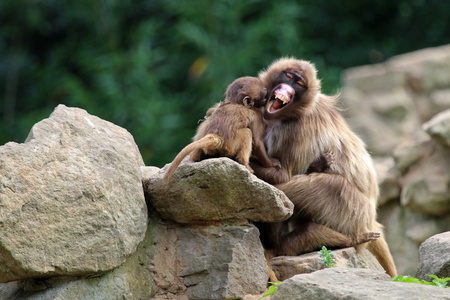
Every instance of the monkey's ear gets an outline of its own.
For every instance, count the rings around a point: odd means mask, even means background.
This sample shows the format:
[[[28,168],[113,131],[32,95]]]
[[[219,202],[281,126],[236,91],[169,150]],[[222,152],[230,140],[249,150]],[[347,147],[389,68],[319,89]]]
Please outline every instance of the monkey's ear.
[[[245,96],[243,99],[243,104],[245,107],[250,109],[253,108],[254,104],[254,102],[249,96]]]

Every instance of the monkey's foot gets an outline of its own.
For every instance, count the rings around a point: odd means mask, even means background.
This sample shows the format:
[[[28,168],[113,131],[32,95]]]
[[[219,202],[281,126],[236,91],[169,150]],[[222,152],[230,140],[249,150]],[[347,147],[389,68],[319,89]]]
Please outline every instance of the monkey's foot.
[[[364,233],[359,235],[355,240],[353,237],[351,243],[353,243],[352,247],[353,246],[354,246],[372,241],[377,240],[381,235],[380,233],[374,232],[367,232],[369,233]]]
[[[236,157],[237,162],[243,165],[248,169],[250,173],[254,174],[254,170],[250,167],[249,163],[241,157]]]

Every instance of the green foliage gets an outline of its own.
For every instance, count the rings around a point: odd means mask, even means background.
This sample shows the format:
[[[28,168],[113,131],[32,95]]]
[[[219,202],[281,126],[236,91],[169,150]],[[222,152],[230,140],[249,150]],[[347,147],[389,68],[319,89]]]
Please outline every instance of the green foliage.
[[[334,256],[331,252],[333,251],[331,250],[327,250],[327,249],[324,245],[321,250],[320,252],[319,250],[320,259],[321,257],[323,261],[322,266],[329,267],[334,267],[334,263],[335,261]]]
[[[260,299],[264,297],[266,297],[274,294],[278,287],[278,285],[282,282],[280,281],[276,282],[268,282],[272,285],[269,286],[269,289],[267,293],[263,295],[258,299]]]
[[[437,277],[436,275],[428,274],[426,275],[434,279],[433,280],[432,282],[427,281],[418,279],[411,276],[397,276],[392,279],[394,281],[398,282],[417,283],[427,285],[431,285],[441,287],[446,287],[448,288],[450,286],[447,286],[447,282],[450,281],[450,277],[442,278]]]
[[[208,107],[221,100],[227,85],[240,76],[256,74],[279,56],[293,56],[313,61],[317,65],[325,93],[334,93],[339,87],[339,74],[343,68],[380,61],[399,53],[450,42],[450,5],[438,0],[390,1],[355,1],[345,0],[337,2],[321,0],[289,1],[250,0],[246,1],[168,0],[105,1],[3,0],[0,4],[0,100],[0,145],[10,141],[23,142],[33,124],[48,116],[59,103],[85,109],[90,113],[128,129],[134,137],[147,164],[161,167],[168,162],[188,143],[195,132],[197,121],[203,117]]]

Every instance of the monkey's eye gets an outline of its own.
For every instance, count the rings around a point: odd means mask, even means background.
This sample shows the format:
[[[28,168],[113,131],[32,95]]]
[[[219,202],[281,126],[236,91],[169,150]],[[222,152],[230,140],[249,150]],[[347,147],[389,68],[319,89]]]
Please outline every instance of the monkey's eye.
[[[303,77],[300,76],[300,80],[297,81],[296,84],[298,87],[306,87],[306,82]]]
[[[296,85],[299,87],[304,87],[305,86],[304,82],[300,81],[297,81]]]
[[[285,76],[287,79],[292,80],[294,76],[292,73],[288,72],[287,73],[286,71]]]

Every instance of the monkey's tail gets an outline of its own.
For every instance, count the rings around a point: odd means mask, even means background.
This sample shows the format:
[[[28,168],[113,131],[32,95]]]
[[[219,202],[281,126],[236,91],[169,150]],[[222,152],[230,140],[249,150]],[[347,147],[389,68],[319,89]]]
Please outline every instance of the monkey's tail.
[[[387,243],[382,234],[377,240],[370,242],[368,246],[368,250],[375,256],[381,265],[389,276],[393,277],[397,276],[397,273],[395,265]],[[375,231],[382,233],[382,225],[378,223],[378,227]]]
[[[214,134],[208,134],[200,139],[191,143],[182,149],[172,162],[168,169],[165,173],[163,177],[163,182],[168,182],[176,170],[183,159],[193,151],[196,150],[206,148],[212,150],[219,149],[223,147],[224,139],[218,135]]]

